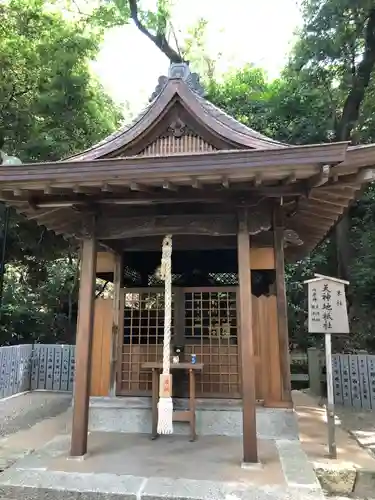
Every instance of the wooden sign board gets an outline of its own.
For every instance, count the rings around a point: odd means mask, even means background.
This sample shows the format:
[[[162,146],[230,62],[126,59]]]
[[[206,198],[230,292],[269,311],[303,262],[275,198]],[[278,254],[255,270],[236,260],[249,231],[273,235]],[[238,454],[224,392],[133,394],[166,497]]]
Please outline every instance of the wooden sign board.
[[[308,332],[313,333],[338,334],[349,334],[349,325],[345,292],[345,286],[348,282],[320,275],[315,275],[315,278],[304,282],[308,285]]]
[[[327,403],[326,407],[328,430],[328,446],[329,456],[334,459],[337,458],[337,453],[335,435],[335,421],[332,358],[332,347],[331,342],[332,334],[349,334],[349,326],[345,293],[345,287],[349,282],[321,275],[315,274],[315,278],[304,282],[308,285],[308,329],[310,333],[325,333],[326,372],[327,394]]]

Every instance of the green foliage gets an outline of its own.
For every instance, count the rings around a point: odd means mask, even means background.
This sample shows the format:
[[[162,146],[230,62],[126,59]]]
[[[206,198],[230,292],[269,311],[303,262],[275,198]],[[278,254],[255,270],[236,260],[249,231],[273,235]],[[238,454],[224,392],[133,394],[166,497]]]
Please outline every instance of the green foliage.
[[[62,14],[51,9],[49,3],[43,0],[10,0],[0,5],[0,124],[5,142],[4,149],[7,153],[14,153],[24,161],[42,161],[55,160],[80,151],[105,137],[118,126],[121,114],[90,71],[88,62],[96,56],[101,39],[99,31],[89,30],[86,22],[66,19]],[[2,310],[2,340],[6,342],[16,338],[29,339],[71,334],[72,317],[76,295],[76,285],[70,290],[76,271],[76,247],[72,247],[63,239],[12,212],[7,244],[7,273],[5,283],[5,294]],[[4,210],[0,214],[0,228],[4,222]]]
[[[152,10],[146,2],[134,0],[56,0],[55,4],[74,14],[67,18],[57,9],[51,9],[44,0],[10,0],[0,5],[0,63],[2,70],[0,85],[0,116],[8,153],[14,152],[24,160],[44,160],[60,158],[85,148],[103,137],[118,124],[119,113],[88,70],[88,61],[96,56],[102,29],[131,22],[172,61],[179,61],[181,57],[174,45],[170,1],[158,0]],[[190,29],[182,44],[182,59],[188,59],[204,77],[210,100],[247,125],[262,133],[287,143],[304,144],[349,139],[356,143],[375,142],[375,9],[372,0],[303,0],[303,26],[285,69],[277,80],[270,82],[263,70],[249,66],[229,74],[219,83],[214,79],[215,61],[208,57],[205,50],[206,21],[202,19]],[[9,244],[11,264],[8,268],[2,312],[2,334],[8,340],[49,339],[50,335],[65,339],[70,338],[75,316],[77,261],[74,247],[12,214]],[[315,272],[337,275],[336,257],[343,245],[349,245],[349,261],[347,265],[351,283],[351,319],[353,330],[352,347],[375,349],[372,304],[375,291],[375,189],[371,186],[349,211],[347,241],[326,241],[303,261],[288,265],[286,270],[288,291],[291,340],[303,348],[316,342],[306,334],[306,297],[302,282]]]
[[[3,131],[7,152],[15,152],[24,161],[47,160],[56,160],[81,150],[97,141],[116,127],[121,116],[90,72],[88,64],[98,51],[100,38],[87,30],[82,23],[66,21],[61,14],[48,11],[44,0],[11,0],[0,7],[0,66],[2,70],[2,77],[0,83],[0,120]]]
[[[54,343],[58,337],[59,342],[74,343],[75,324],[77,316],[77,303],[78,271],[76,259],[61,258],[51,261],[39,261],[36,266],[11,265],[7,267],[7,273],[5,283],[0,333],[3,344],[10,344],[32,342]],[[39,274],[43,269],[43,277]]]
[[[209,98],[245,124],[273,138],[292,144],[305,144],[330,141],[351,137],[353,141],[362,143],[375,142],[374,104],[375,86],[373,67],[366,66],[370,75],[366,86],[361,64],[367,59],[372,43],[366,30],[369,26],[372,3],[366,0],[355,2],[348,0],[305,0],[304,5],[304,25],[298,41],[291,54],[289,62],[278,80],[269,83],[264,73],[258,69],[249,67],[227,76],[221,84],[212,83],[209,88]],[[308,336],[305,325],[307,314],[306,294],[302,282],[317,272],[337,277],[337,254],[343,246],[348,248],[349,260],[346,264],[350,279],[350,313],[353,332],[350,342],[352,348],[360,347],[375,350],[375,320],[373,316],[373,299],[375,291],[375,195],[373,186],[350,208],[346,221],[348,228],[347,238],[339,242],[327,241],[301,262],[287,266],[287,278],[291,340],[304,348],[317,340]],[[351,112],[354,106],[357,116]],[[362,91],[363,97],[356,99]]]

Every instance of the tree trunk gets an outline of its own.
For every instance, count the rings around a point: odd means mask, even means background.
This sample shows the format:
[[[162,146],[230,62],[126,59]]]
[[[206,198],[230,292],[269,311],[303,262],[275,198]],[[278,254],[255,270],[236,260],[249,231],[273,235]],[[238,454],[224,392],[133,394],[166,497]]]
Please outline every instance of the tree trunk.
[[[360,108],[365,96],[365,93],[370,81],[371,76],[375,63],[375,6],[369,12],[365,29],[365,45],[363,58],[358,64],[352,81],[352,85],[344,104],[343,111],[341,118],[337,124],[335,138],[336,141],[351,141],[352,132],[358,120],[360,112]],[[344,279],[350,280],[350,258],[351,252],[349,238],[350,227],[349,214],[345,213],[342,219],[336,226],[333,240],[336,248],[337,270],[337,277]]]

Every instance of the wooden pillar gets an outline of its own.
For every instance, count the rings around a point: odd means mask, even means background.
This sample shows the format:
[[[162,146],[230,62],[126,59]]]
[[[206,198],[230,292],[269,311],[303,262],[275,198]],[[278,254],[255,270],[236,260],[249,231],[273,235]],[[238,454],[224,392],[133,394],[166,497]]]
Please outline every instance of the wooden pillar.
[[[255,362],[253,341],[252,320],[251,268],[250,261],[250,242],[247,210],[243,210],[239,214],[238,245],[238,264],[239,286],[239,306],[241,365],[242,395],[243,411],[243,463],[254,463],[258,462],[256,427],[256,405],[255,382]]]
[[[285,283],[284,238],[284,228],[283,213],[281,205],[274,206],[273,220],[274,242],[275,259],[276,281],[276,297],[277,303],[278,331],[280,363],[281,381],[282,390],[281,399],[285,406],[292,406],[291,387],[289,344],[287,306]]]
[[[117,362],[122,353],[119,352],[120,343],[120,339],[123,334],[123,323],[122,319],[124,315],[122,295],[123,279],[123,262],[122,255],[116,254],[115,258],[113,283],[114,287],[113,298],[113,315],[111,357],[111,369],[110,392],[110,396],[116,396],[116,382]]]
[[[91,350],[93,331],[94,299],[95,289],[96,265],[96,237],[92,234],[83,238],[81,250],[81,264],[80,277],[78,322],[77,322],[76,345],[75,382],[73,416],[71,442],[71,456],[78,457],[87,454],[87,444],[89,405]]]

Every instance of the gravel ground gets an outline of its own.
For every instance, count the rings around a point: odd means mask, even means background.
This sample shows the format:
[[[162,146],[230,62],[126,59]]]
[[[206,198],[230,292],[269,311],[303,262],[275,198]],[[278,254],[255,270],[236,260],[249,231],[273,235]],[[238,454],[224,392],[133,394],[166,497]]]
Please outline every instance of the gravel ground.
[[[353,407],[348,407],[340,405],[335,405],[335,412],[341,423],[342,428],[351,433],[357,440],[362,447],[368,451],[371,455],[375,457],[375,410],[369,410],[357,409]],[[375,492],[371,486],[369,488],[368,496],[360,497],[351,497],[360,500],[375,500]],[[333,497],[326,497],[330,500],[348,500],[348,498],[346,497],[331,496]]]
[[[47,392],[30,392],[19,396],[4,400],[0,400],[0,437],[4,437],[29,428],[33,426],[44,419],[54,417],[62,413],[67,410],[71,403],[72,396],[70,394]]]

